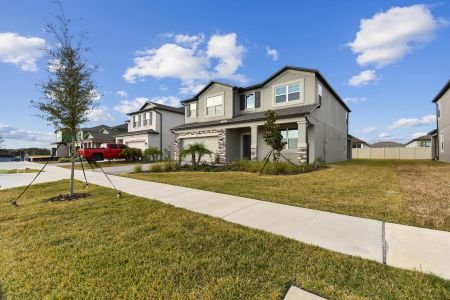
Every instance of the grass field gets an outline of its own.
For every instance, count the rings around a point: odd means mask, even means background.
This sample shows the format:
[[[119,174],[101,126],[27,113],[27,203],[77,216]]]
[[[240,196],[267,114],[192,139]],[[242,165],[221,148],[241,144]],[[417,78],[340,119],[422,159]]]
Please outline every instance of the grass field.
[[[261,176],[252,173],[232,172],[211,173],[203,172],[144,173],[128,174],[123,176],[195,188],[263,200],[344,214],[421,227],[450,231],[450,165],[433,161],[356,160],[328,164],[328,168],[306,174],[283,176]]]
[[[0,169],[0,174],[8,174],[25,173],[34,173],[39,172],[39,170],[27,168],[23,169]]]
[[[89,186],[90,198],[69,202],[43,202],[47,198],[66,192],[68,181],[32,186],[17,208],[10,206],[8,201],[19,193],[21,189],[0,190],[0,299],[80,299],[282,299],[291,283],[329,299],[448,299],[450,295],[450,282],[426,274],[397,269],[355,257],[339,254],[260,231],[252,229],[141,198],[124,194],[122,198],[116,200],[114,190],[95,186]],[[77,182],[76,188],[80,192],[82,184]]]

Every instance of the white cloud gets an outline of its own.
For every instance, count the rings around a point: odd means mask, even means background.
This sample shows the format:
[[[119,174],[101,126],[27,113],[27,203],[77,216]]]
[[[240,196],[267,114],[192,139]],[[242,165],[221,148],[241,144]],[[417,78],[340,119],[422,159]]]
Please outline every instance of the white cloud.
[[[359,73],[359,74],[352,77],[348,82],[349,85],[352,86],[361,86],[369,84],[372,81],[376,80],[377,78],[375,70],[366,70]]]
[[[426,135],[427,135],[427,132],[416,132],[412,134],[410,138],[413,139]]]
[[[162,84],[159,86],[159,90],[164,91],[168,90],[168,87],[166,85]]]
[[[417,118],[402,118],[394,122],[390,127],[391,129],[395,129],[409,127],[416,127],[424,125],[432,124],[436,122],[436,117],[437,116],[429,114],[431,115],[426,115],[419,119]]]
[[[162,97],[149,98],[143,97],[139,97],[132,100],[123,100],[119,101],[119,104],[114,107],[114,110],[118,111],[122,113],[127,114],[138,110],[147,102],[154,102],[171,106],[178,107],[180,106],[180,101],[177,97],[173,96],[160,96]]]
[[[119,101],[119,105],[114,106],[114,110],[118,111],[125,114],[133,112],[138,110],[150,99],[143,97],[139,97],[132,100],[123,100]]]
[[[114,117],[109,113],[108,108],[104,106],[100,106],[95,108],[91,111],[88,114],[88,118],[92,121],[96,122],[99,121],[103,121],[114,120]]]
[[[347,98],[343,98],[344,102],[348,104],[348,103],[359,104],[367,101],[367,98],[363,97],[349,97]]]
[[[366,133],[371,133],[376,131],[377,130],[376,127],[369,127],[362,129],[357,132]]]
[[[391,138],[392,136],[391,134],[384,132],[382,132],[379,134],[379,138]]]
[[[375,14],[371,19],[362,19],[360,23],[360,29],[356,36],[355,40],[348,45],[357,56],[357,61],[360,66],[373,65],[380,67],[390,64],[402,58],[408,53],[415,49],[423,46],[433,39],[437,28],[447,22],[433,16],[428,5],[414,5],[406,7],[392,7],[388,11]]]
[[[116,92],[116,96],[117,95],[121,97],[127,97],[128,95],[128,93],[127,92],[123,90],[120,90]]]
[[[103,95],[100,93],[95,89],[91,91],[91,95],[93,100],[95,101],[99,101],[102,97]]]
[[[270,48],[268,45],[266,48],[266,54],[271,57],[274,61],[278,60],[279,56],[278,51],[275,49]]]
[[[202,33],[195,35],[191,35],[179,34],[175,35],[175,42],[178,44],[186,46],[194,50],[196,50],[199,46],[204,41],[205,37],[206,36]]]
[[[22,71],[37,71],[36,61],[45,54],[42,50],[46,44],[45,40],[37,37],[29,37],[21,36],[16,33],[8,32],[0,33],[0,62],[7,63],[11,63],[17,65]]]
[[[38,146],[44,146],[48,147],[50,143],[55,142],[55,137],[53,132],[45,132],[28,130],[16,128],[0,122],[0,135],[5,141],[5,145],[2,145],[2,147],[7,147],[11,145],[11,140],[15,140],[14,144],[18,147],[25,147],[31,144]]]
[[[131,82],[135,82],[146,77],[163,78],[173,78],[181,81],[180,93],[191,93],[210,80],[217,78],[245,82],[245,76],[237,73],[238,68],[242,65],[243,56],[246,51],[245,47],[237,43],[237,37],[236,33],[231,33],[222,35],[218,34],[211,36],[206,46],[202,44],[206,37],[202,34],[194,35],[176,35],[171,33],[169,34],[164,34],[163,37],[174,38],[174,42],[165,44],[158,48],[136,52],[136,56],[134,60],[134,66],[128,68],[123,76],[126,81]]]
[[[236,73],[237,69],[242,65],[242,61],[246,48],[242,45],[237,44],[237,33],[230,33],[223,35],[213,35],[210,39],[208,43],[207,56],[210,58],[215,58],[219,60],[219,62],[215,67],[215,74],[212,75],[217,78],[223,78],[235,80],[242,82],[246,80],[244,76]]]
[[[186,81],[184,82],[183,82],[181,87],[180,88],[180,94],[187,95],[191,94],[195,94],[199,92],[205,85],[205,83],[203,82],[190,81]]]

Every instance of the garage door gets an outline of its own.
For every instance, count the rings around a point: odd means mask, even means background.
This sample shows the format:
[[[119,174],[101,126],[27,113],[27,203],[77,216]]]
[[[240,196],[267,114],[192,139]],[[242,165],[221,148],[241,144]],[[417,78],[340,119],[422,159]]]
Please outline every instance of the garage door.
[[[133,148],[137,148],[143,150],[145,149],[145,142],[143,141],[130,141],[125,143],[128,147]]]
[[[189,138],[183,139],[182,147],[185,148],[194,143],[200,143],[202,144],[208,149],[212,152],[211,156],[207,155],[202,157],[202,161],[210,162],[214,161],[215,157],[215,153],[219,152],[218,151],[218,138],[217,136],[213,136],[211,137],[205,137]],[[191,159],[186,157],[185,160],[189,160]]]

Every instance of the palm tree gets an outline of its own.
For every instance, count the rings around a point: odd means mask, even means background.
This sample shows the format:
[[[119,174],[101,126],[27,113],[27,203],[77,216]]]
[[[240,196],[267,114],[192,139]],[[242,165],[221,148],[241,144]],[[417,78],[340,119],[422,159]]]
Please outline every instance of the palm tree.
[[[191,155],[191,159],[192,163],[194,166],[198,166],[201,162],[201,158],[205,155],[211,155],[212,153],[211,151],[204,146],[204,144],[200,143],[195,143],[191,144],[186,148],[181,149],[180,153],[180,157],[184,157],[188,155]]]

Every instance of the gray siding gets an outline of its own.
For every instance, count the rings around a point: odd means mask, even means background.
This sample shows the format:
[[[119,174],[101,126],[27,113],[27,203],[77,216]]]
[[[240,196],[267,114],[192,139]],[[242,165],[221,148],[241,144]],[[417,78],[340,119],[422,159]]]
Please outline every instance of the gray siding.
[[[438,131],[439,148],[438,150],[439,156],[439,160],[450,163],[450,88],[437,102],[440,106],[440,116],[437,121]],[[443,136],[444,142],[444,151],[441,151],[441,136]]]

